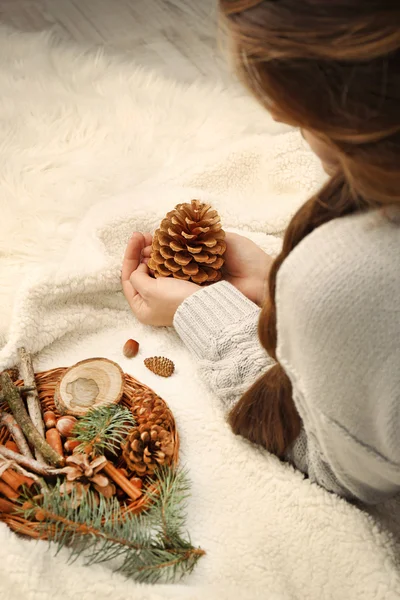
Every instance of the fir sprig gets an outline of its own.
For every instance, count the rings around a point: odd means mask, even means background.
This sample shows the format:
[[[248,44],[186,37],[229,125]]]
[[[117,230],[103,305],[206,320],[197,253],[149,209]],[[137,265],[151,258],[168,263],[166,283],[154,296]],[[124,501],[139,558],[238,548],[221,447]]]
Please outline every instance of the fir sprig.
[[[74,450],[77,452],[86,452],[89,448],[93,455],[100,455],[107,451],[116,455],[122,443],[130,430],[135,424],[134,418],[130,410],[119,405],[110,405],[108,406],[101,406],[90,410],[80,419],[73,429],[73,437],[82,443]]]
[[[154,483],[157,493],[153,494],[151,509],[139,515],[123,514],[117,499],[97,498],[89,489],[78,502],[74,492],[69,496],[62,496],[59,489],[60,483],[51,490],[44,493],[41,499],[30,499],[30,507],[22,509],[25,518],[32,518],[40,509],[42,521],[38,526],[48,539],[56,543],[59,550],[64,547],[69,547],[71,561],[82,555],[87,565],[118,559],[117,571],[140,582],[155,583],[162,581],[172,582],[191,572],[204,551],[199,548],[194,548],[184,532],[185,520],[185,501],[190,491],[186,472],[165,468],[157,473]]]

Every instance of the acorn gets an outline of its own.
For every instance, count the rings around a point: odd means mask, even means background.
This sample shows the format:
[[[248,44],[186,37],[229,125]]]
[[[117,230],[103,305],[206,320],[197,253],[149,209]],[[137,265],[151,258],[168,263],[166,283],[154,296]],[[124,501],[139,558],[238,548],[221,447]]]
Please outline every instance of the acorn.
[[[60,417],[57,421],[56,428],[61,435],[66,438],[71,437],[74,428],[77,422],[77,420],[75,417],[68,415]]]
[[[140,490],[143,488],[143,480],[137,477],[133,477],[130,479],[130,483],[135,487]]]
[[[53,428],[46,430],[46,440],[49,445],[61,456],[63,457],[64,455],[63,451],[63,447],[61,439],[61,436],[58,430],[54,428]]]
[[[128,339],[123,348],[123,354],[128,358],[132,358],[136,356],[138,354],[139,350],[139,344],[136,340],[130,339]]]
[[[55,413],[52,411],[45,411],[43,415],[43,418],[46,429],[50,429],[55,427],[56,425],[57,419]]]
[[[72,454],[77,447],[82,443],[78,440],[68,439],[64,444],[64,449],[66,453]]]

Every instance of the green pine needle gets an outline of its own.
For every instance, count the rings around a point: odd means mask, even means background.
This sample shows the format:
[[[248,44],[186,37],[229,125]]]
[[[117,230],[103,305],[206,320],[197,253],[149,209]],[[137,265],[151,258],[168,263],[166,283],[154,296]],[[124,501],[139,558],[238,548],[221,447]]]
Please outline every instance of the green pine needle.
[[[123,514],[116,498],[106,499],[101,495],[98,499],[91,490],[86,491],[78,506],[75,490],[69,497],[60,494],[60,480],[55,487],[44,494],[41,500],[30,499],[31,507],[21,511],[26,518],[32,518],[39,507],[44,513],[45,519],[39,526],[41,531],[51,541],[57,543],[57,552],[64,547],[69,547],[71,562],[82,555],[87,565],[102,563],[108,561],[116,561],[116,570],[129,578],[148,583],[172,582],[191,572],[204,551],[199,548],[194,548],[184,532],[186,499],[189,493],[189,485],[186,472],[165,468],[157,473],[155,484],[159,490],[159,495],[153,495],[153,503],[148,511],[139,515]]]
[[[134,417],[129,409],[118,405],[107,405],[89,410],[76,424],[73,431],[73,437],[82,443],[74,450],[77,452],[85,452],[88,447],[91,447],[92,455],[100,455],[107,451],[115,455],[118,453],[121,443],[123,443],[129,431],[135,424]]]

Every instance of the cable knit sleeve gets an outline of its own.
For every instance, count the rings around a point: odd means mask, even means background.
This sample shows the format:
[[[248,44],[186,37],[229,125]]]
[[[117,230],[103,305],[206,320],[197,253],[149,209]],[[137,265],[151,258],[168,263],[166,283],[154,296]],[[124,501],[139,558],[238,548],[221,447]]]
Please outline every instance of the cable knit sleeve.
[[[175,316],[174,323],[175,328],[182,340],[195,357],[202,376],[222,402],[225,413],[229,411],[248,387],[273,363],[258,341],[257,328],[260,309],[243,295],[234,287],[225,281],[202,289],[188,298],[179,308]]]

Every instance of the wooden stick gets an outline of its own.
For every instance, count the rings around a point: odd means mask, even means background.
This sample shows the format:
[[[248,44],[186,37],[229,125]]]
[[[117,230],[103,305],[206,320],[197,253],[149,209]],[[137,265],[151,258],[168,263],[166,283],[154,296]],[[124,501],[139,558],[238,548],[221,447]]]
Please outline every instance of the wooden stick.
[[[54,466],[64,466],[64,459],[60,455],[56,453],[40,434],[32,422],[26,410],[24,403],[7,373],[0,374],[0,381],[4,395],[12,411],[17,422],[21,427],[28,441],[33,445],[48,462]]]
[[[111,463],[108,461],[103,470],[130,498],[136,500],[142,496],[142,491],[137,488]]]
[[[36,389],[32,386],[17,386],[16,388],[20,394],[22,394],[28,392],[34,391]],[[6,401],[5,400],[5,398],[0,389],[0,402]]]
[[[13,438],[18,447],[18,448],[21,453],[29,458],[34,458],[31,452],[28,444],[24,436],[21,428],[18,424],[13,416],[4,412],[0,412],[0,422],[6,426]]]
[[[23,348],[18,348],[19,362],[19,370],[20,376],[24,381],[25,388],[34,388],[27,392],[26,401],[29,415],[33,424],[40,435],[44,440],[45,436],[45,428],[42,416],[41,407],[37,390],[32,361],[30,354]],[[38,461],[45,463],[44,456],[41,449],[35,445],[35,456]]]
[[[55,469],[49,466],[40,463],[34,459],[29,459],[26,457],[9,449],[2,445],[0,445],[0,456],[4,456],[3,457],[13,461],[18,464],[33,472],[43,476],[55,476],[65,474],[65,469]]]

